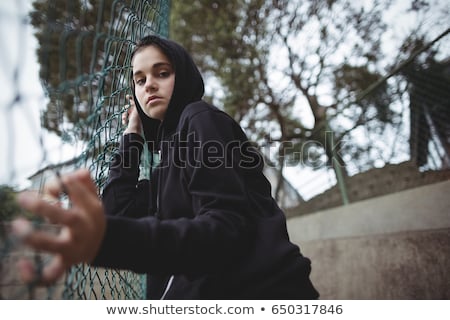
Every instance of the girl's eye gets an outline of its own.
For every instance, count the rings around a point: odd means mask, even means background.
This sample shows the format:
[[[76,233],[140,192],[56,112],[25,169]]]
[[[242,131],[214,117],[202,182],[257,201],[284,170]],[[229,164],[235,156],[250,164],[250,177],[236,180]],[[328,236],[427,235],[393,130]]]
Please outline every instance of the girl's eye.
[[[166,71],[162,71],[160,72],[159,73],[159,77],[164,78],[168,77],[169,75],[170,77],[170,72]]]
[[[137,85],[143,85],[145,83],[144,79],[137,79],[136,82]]]

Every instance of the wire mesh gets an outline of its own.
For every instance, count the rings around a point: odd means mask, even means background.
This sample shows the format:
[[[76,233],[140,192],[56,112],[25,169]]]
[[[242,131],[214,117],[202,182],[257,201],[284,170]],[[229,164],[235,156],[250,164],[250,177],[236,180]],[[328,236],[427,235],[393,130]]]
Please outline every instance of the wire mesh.
[[[2,47],[11,47],[0,54],[2,72],[8,85],[7,95],[1,105],[7,135],[13,139],[2,140],[2,151],[6,166],[2,182],[22,188],[24,179],[30,181],[26,187],[40,190],[47,179],[56,171],[67,171],[82,167],[88,168],[101,191],[107,176],[109,156],[116,150],[118,139],[122,132],[121,113],[129,90],[130,54],[135,41],[148,34],[157,34],[167,37],[170,6],[170,1],[120,0],[110,1],[66,0],[50,1],[36,0],[32,2],[26,1],[3,2],[0,7]],[[93,268],[86,265],[78,265],[67,271],[64,279],[53,286],[44,288],[34,285],[24,286],[19,279],[14,266],[21,257],[30,256],[40,268],[51,257],[26,250],[10,233],[8,221],[11,215],[2,212],[0,239],[0,297],[10,299],[145,299],[145,277],[128,271]],[[30,157],[41,157],[34,167],[20,167],[18,158],[26,157],[28,151]],[[39,78],[21,61],[29,61],[29,50],[32,46],[31,61],[37,60]],[[36,226],[50,230],[55,227],[36,221]],[[21,144],[17,144],[18,137],[23,136],[25,130],[29,131]],[[7,23],[13,24],[12,34],[6,34]],[[39,124],[32,118],[40,118]],[[53,143],[58,136],[58,143]]]
[[[416,43],[417,47],[411,54],[362,92],[358,92],[341,111],[329,118],[326,130],[330,133],[339,132],[339,146],[335,151],[334,157],[342,159],[343,164],[337,166],[344,174],[340,178],[333,166],[322,165],[319,170],[310,172],[310,178],[306,180],[298,187],[306,196],[300,204],[289,209],[288,216],[309,213],[407,189],[450,179],[450,58],[447,43],[450,36],[450,29],[446,29],[428,42]],[[389,91],[389,99],[380,101],[381,112],[386,112],[385,119],[380,118],[380,111],[365,101],[377,101],[380,86]],[[342,126],[350,117],[353,121],[348,129]],[[328,177],[329,183],[322,182]]]
[[[129,93],[129,61],[133,43],[144,35],[154,33],[168,36],[170,1],[118,0],[113,1],[65,0],[49,1],[37,0],[31,3],[25,1],[1,2],[0,6],[2,51],[0,51],[0,79],[7,89],[0,101],[2,120],[2,183],[17,184],[25,177],[31,181],[31,188],[40,190],[45,180],[54,175],[55,170],[64,171],[80,167],[88,167],[101,190],[108,173],[108,163],[121,133],[121,110],[125,102],[125,95]],[[450,90],[449,29],[442,29],[431,36],[431,41],[422,43],[411,55],[402,57],[399,64],[394,66],[363,92],[348,91],[352,94],[342,100],[342,108],[326,119],[327,132],[340,133],[335,156],[340,156],[345,164],[341,179],[327,163],[321,150],[309,149],[316,157],[317,163],[285,168],[299,170],[292,176],[302,176],[301,183],[294,185],[302,198],[299,205],[287,211],[288,215],[315,211],[341,205],[344,198],[351,202],[416,186],[420,183],[450,179]],[[86,299],[139,299],[145,296],[145,280],[143,276],[123,271],[91,268],[83,264],[71,269],[59,284],[46,288],[22,286],[12,266],[20,257],[27,255],[35,259],[38,265],[45,263],[48,258],[28,251],[10,237],[7,222],[0,225],[0,298]],[[434,19],[428,19],[424,28],[436,30]],[[28,168],[28,157],[39,158],[37,165]],[[40,223],[39,227],[52,229],[52,226]],[[34,59],[37,51],[37,63],[27,64]],[[389,94],[380,94],[379,87]],[[39,70],[34,70],[32,65],[39,65]],[[10,214],[4,211],[1,219]],[[40,122],[34,121],[37,113]]]

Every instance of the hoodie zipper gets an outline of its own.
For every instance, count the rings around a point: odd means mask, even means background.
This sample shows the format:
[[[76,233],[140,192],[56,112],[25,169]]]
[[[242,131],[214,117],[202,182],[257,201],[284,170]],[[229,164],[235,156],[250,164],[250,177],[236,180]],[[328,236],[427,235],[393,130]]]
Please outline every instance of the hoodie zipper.
[[[171,275],[168,281],[165,289],[160,299],[160,300],[164,300],[166,296],[172,285],[174,279],[174,275]]]
[[[156,210],[157,216],[159,219],[160,215],[159,213],[160,211],[160,189],[161,183],[160,185],[161,175],[161,168],[160,171],[158,175],[157,187],[156,194]],[[161,150],[158,150],[158,166],[161,162]]]
[[[158,146],[158,166],[161,166],[162,157],[162,153],[161,138],[163,136],[164,130],[161,122],[158,129],[156,142],[156,146]],[[160,197],[161,179],[162,171],[160,168],[159,173],[157,178],[158,180],[156,184],[157,188],[156,193],[156,214],[157,218],[160,218]]]
[[[161,169],[158,176],[157,187],[156,201],[157,203],[157,217],[160,218],[160,198],[161,178],[161,173],[162,175]],[[164,300],[172,285],[174,279],[174,275],[171,275],[167,283],[163,293],[160,299],[160,300]],[[161,162],[162,157],[161,154],[161,147],[158,151],[159,161],[159,165]]]
[[[160,170],[158,177],[156,195],[156,201],[157,209],[156,214],[157,212],[157,217],[160,218],[160,200],[161,180],[162,170]],[[164,300],[170,289],[173,283],[174,277],[174,275],[171,275],[168,281],[161,297],[160,300]],[[162,135],[163,137],[164,131],[162,124],[159,129],[157,140],[158,144],[160,144],[161,140]],[[162,148],[161,145],[158,151],[158,165],[160,165],[162,160]]]

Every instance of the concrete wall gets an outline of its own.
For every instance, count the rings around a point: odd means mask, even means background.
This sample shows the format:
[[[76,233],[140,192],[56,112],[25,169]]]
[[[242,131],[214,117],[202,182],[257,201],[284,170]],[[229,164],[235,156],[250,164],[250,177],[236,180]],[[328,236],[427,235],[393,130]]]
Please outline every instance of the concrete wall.
[[[391,194],[409,189],[450,180],[450,169],[435,171],[431,170],[421,172],[414,163],[408,161],[397,164],[388,164],[380,168],[375,168],[346,178],[344,182],[350,203],[352,203],[364,200]],[[286,208],[285,210],[287,217],[292,217],[342,206],[343,204],[341,192],[338,184],[316,196],[306,202],[301,202],[298,206]]]
[[[438,183],[362,201],[345,206],[288,219],[288,229],[292,241],[300,245],[303,254],[311,258],[313,269],[311,277],[321,294],[321,299],[450,299],[450,181]]]

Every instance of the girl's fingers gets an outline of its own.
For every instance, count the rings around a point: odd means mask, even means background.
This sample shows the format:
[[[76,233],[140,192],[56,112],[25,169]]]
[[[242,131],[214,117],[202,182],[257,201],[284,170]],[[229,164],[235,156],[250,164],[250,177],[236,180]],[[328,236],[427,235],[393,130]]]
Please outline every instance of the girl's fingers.
[[[12,221],[11,225],[12,231],[12,232],[19,240],[23,240],[28,238],[28,237],[33,231],[33,227],[31,223],[29,221],[22,218],[18,218],[18,219]]]
[[[121,118],[122,116],[122,125],[126,126],[128,122],[128,114],[126,110],[122,115]]]
[[[66,213],[69,211],[63,209],[60,205],[56,204],[56,205],[44,200],[40,197],[38,193],[26,191],[19,194],[16,199],[19,205],[25,209],[42,217],[48,218],[52,222],[57,223],[66,224],[68,216]]]
[[[62,238],[58,235],[54,234],[50,234],[44,231],[38,230],[33,229],[31,223],[26,220],[22,219],[18,219],[13,221],[11,225],[13,233],[20,239],[28,245],[39,251],[45,251],[53,253],[58,253],[63,251],[66,239]]]
[[[85,169],[81,169],[76,171],[72,174],[73,179],[77,180],[93,195],[95,194],[96,199],[98,198],[97,194],[98,190],[96,185],[92,179],[89,171]]]
[[[17,262],[17,266],[20,277],[25,283],[30,283],[35,281],[37,277],[35,267],[33,262],[28,259],[24,258],[22,258]]]
[[[53,283],[64,273],[67,266],[82,262],[91,261],[94,257],[100,245],[106,225],[106,220],[104,215],[102,203],[98,196],[97,188],[88,170],[82,169],[60,177],[56,183],[52,182],[48,184],[47,189],[50,194],[59,195],[62,191],[66,192],[71,201],[71,207],[66,209],[57,204],[51,204],[36,192],[22,192],[17,197],[18,204],[27,210],[62,226],[62,228],[58,234],[47,230],[34,228],[30,222],[24,219],[18,219],[12,222],[12,232],[27,245],[35,250],[49,253],[55,255],[50,263],[43,268],[41,274],[36,277],[35,270],[30,262],[22,262],[20,266],[22,277],[25,281],[38,280],[40,284]]]
[[[99,205],[100,201],[97,194],[96,187],[89,174],[88,170],[79,170],[73,174],[62,178],[64,183],[65,183],[68,193],[70,199],[75,207],[83,208],[87,208],[89,209],[93,206]]]
[[[128,100],[128,105],[127,103],[124,107],[124,112],[123,112],[121,117],[122,119],[122,124],[124,125],[128,125],[130,116],[133,112],[133,109],[135,105],[134,102],[133,97],[130,95],[126,95],[126,100]]]
[[[44,266],[41,277],[41,283],[45,284],[47,285],[52,284],[58,280],[64,273],[66,269],[66,267],[63,262],[62,258],[60,255],[56,255],[47,265]]]
[[[21,279],[26,283],[35,283],[38,285],[50,285],[55,283],[64,273],[66,268],[60,256],[55,256],[49,263],[45,265],[40,274],[38,274],[35,264],[29,259],[23,258],[18,261],[17,266]]]
[[[63,175],[59,179],[54,179],[48,182],[45,187],[45,193],[50,195],[54,197],[58,197],[64,192],[69,192],[70,188],[70,184],[75,183],[79,183],[83,184],[85,188],[89,189],[89,192],[97,194],[97,189],[90,175],[90,172],[86,169],[79,169],[77,171]]]
[[[46,182],[44,189],[44,194],[48,195],[55,198],[59,198],[61,194],[63,191],[63,187],[61,184],[61,183],[60,179],[56,178],[54,179],[52,179]]]

